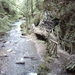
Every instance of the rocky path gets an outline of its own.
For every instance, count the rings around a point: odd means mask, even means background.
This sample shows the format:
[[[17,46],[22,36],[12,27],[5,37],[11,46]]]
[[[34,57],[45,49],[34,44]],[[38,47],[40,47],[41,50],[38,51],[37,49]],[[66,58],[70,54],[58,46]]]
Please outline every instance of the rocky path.
[[[34,40],[29,39],[26,37],[22,37],[21,34],[20,29],[20,25],[25,21],[20,20],[20,21],[13,24],[11,24],[15,27],[11,27],[13,28],[8,32],[7,31],[8,36],[4,36],[3,38],[4,39],[0,41],[0,75],[37,75],[37,70],[39,65],[42,61],[42,59],[40,55],[39,56],[40,52],[39,50],[38,52],[35,44],[33,41]],[[38,48],[38,45],[37,46]]]

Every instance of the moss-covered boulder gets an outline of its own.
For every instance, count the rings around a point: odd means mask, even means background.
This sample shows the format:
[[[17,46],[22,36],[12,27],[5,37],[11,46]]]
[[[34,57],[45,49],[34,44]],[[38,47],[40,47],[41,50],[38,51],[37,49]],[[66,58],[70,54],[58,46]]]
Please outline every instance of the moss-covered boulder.
[[[40,13],[36,13],[34,17],[34,22],[35,26],[38,26],[40,22]]]
[[[43,63],[39,66],[38,71],[38,75],[47,75],[48,71],[49,73],[49,68],[47,67],[45,63]]]

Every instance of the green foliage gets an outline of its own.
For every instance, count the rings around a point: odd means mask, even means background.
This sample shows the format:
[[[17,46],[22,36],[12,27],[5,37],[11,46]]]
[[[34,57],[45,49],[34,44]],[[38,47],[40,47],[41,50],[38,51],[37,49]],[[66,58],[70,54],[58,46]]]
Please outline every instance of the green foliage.
[[[46,74],[50,71],[49,68],[45,65],[47,64],[43,63],[39,66],[38,71],[38,75],[48,75]]]
[[[17,6],[16,1],[19,1],[17,0],[13,1],[15,0],[0,0],[0,33],[6,32],[6,31],[10,29],[10,27],[9,23],[12,22],[16,21],[18,18],[22,17],[20,10],[20,8],[18,8],[18,4]],[[21,4],[20,3],[20,5],[21,5]]]
[[[47,55],[45,58],[45,62],[52,63],[54,61],[53,58]]]
[[[45,11],[48,10],[50,14],[50,16],[52,16],[54,18],[58,18],[60,20],[59,25],[59,27],[56,31],[60,32],[59,33],[59,37],[62,39],[59,39],[61,44],[62,44],[62,47],[65,48],[66,52],[68,50],[70,52],[71,52],[71,48],[74,52],[75,53],[74,49],[75,47],[75,38],[74,40],[75,36],[75,33],[74,35],[75,29],[75,1],[73,0],[44,0],[44,9]],[[59,31],[57,30],[60,29]]]
[[[4,33],[10,29],[10,27],[9,22],[10,24],[9,18],[10,20],[15,16],[16,12],[17,11],[15,11],[11,2],[7,0],[0,0],[0,9],[1,7],[0,12],[0,33]]]
[[[16,12],[15,13],[15,8],[12,3],[9,2],[11,1],[4,0],[0,0],[0,7],[1,9],[0,14],[1,12],[4,13],[6,12],[7,15],[11,15],[14,16]]]
[[[73,61],[72,61],[64,68],[69,72],[75,72],[75,62]]]
[[[8,21],[8,17],[6,15],[5,17],[1,19],[0,17],[0,33],[6,32],[6,31],[10,29],[9,22]]]
[[[60,26],[61,30],[60,35],[61,33],[62,42],[60,43],[64,43],[65,48],[67,51],[68,49],[70,53],[71,47],[71,43],[72,45],[72,50],[74,48],[75,44],[73,44],[75,41],[74,37],[75,39],[75,32],[74,34],[75,30],[75,7],[74,9],[75,5],[75,2],[71,3],[70,1],[66,8],[67,11],[60,17]],[[74,50],[74,52],[75,52],[75,51]]]
[[[43,9],[43,1],[45,0],[36,0],[36,8],[40,11],[44,10]]]

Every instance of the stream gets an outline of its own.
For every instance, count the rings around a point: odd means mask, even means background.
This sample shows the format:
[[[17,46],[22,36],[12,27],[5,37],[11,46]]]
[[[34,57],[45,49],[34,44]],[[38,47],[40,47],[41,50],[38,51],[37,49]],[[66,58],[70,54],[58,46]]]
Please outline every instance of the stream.
[[[20,37],[22,36],[21,33],[20,25],[24,22],[26,21],[22,20],[18,20],[20,21],[13,23],[15,24],[10,24],[13,26],[11,30],[7,32],[8,35],[3,37],[3,39],[4,40],[0,41],[0,75],[37,75],[38,67],[40,63],[42,63],[42,61],[40,59],[39,55],[37,53],[36,46],[35,48],[35,43],[29,39],[25,37],[25,38]],[[19,61],[21,61],[24,63],[19,63]]]

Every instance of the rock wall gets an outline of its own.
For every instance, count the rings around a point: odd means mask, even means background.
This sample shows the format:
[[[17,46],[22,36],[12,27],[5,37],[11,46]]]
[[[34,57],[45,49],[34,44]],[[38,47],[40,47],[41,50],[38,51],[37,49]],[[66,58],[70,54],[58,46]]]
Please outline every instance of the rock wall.
[[[75,36],[74,34],[75,30],[75,24],[74,26],[75,22],[74,24],[75,20],[75,7],[74,9],[75,5],[75,1],[73,0],[44,0],[43,7],[44,5],[44,11],[48,12],[46,11],[48,11],[51,17],[54,18],[58,18],[59,20],[58,26],[55,27],[55,33],[58,37],[59,35],[59,41],[61,44],[62,48],[66,50],[68,52],[72,54],[74,54],[75,52],[74,47],[75,49],[75,38],[74,40]],[[57,34],[58,32],[58,36]]]

